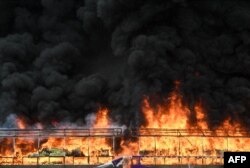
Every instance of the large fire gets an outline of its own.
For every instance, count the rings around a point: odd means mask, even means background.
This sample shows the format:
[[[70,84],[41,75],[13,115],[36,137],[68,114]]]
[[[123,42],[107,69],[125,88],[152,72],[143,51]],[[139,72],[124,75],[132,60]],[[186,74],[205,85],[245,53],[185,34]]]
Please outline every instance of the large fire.
[[[250,144],[250,138],[243,138],[248,136],[243,130],[243,126],[238,122],[232,122],[231,118],[227,118],[217,129],[210,129],[207,121],[207,117],[206,113],[203,109],[201,102],[196,103],[193,111],[183,104],[181,94],[178,93],[178,84],[174,91],[170,93],[169,97],[164,104],[159,104],[153,107],[150,104],[150,98],[146,97],[142,103],[142,111],[145,117],[146,123],[135,133],[139,134],[136,141],[123,140],[119,141],[119,150],[115,150],[114,139],[105,137],[97,137],[93,136],[89,137],[78,137],[74,135],[67,137],[41,137],[39,140],[33,137],[26,138],[18,137],[17,138],[5,137],[0,139],[1,144],[0,149],[0,164],[60,164],[64,163],[69,164],[95,164],[104,163],[119,155],[136,155],[147,156],[143,159],[143,163],[150,164],[185,164],[189,163],[198,164],[222,164],[223,151],[250,151],[250,146],[245,144]],[[109,117],[109,110],[106,108],[100,108],[97,113],[91,125],[91,129],[111,128],[112,121]],[[22,120],[18,118],[17,123],[20,129],[25,129],[27,124]],[[195,113],[196,123],[191,123],[189,119]]]
[[[74,164],[94,164],[101,163],[111,160],[113,155],[112,151],[112,146],[105,137],[97,137],[99,138],[91,137],[77,137],[77,135],[72,135],[72,137],[42,137],[39,141],[34,137],[30,137],[30,139],[24,138],[6,138],[0,139],[1,144],[0,149],[0,164],[43,164],[60,164],[65,163],[72,164],[74,161]],[[108,116],[108,112],[109,112],[107,108],[100,108],[95,116],[94,122],[93,120],[91,124],[91,129],[100,128],[110,128],[111,122]],[[23,120],[17,118],[17,124],[19,127],[19,129],[25,129],[25,124]],[[39,160],[36,159],[39,155]]]
[[[182,99],[176,88],[170,95],[167,105],[159,105],[156,107],[151,107],[148,98],[144,99],[142,110],[146,119],[147,124],[141,128],[157,128],[146,130],[140,134],[152,135],[152,137],[140,137],[140,154],[145,153],[149,155],[174,157],[167,160],[164,164],[185,164],[189,163],[198,164],[216,164],[222,164],[223,151],[250,151],[250,146],[245,144],[250,144],[250,138],[239,138],[239,136],[243,137],[248,135],[241,130],[245,130],[239,122],[231,122],[230,118],[226,119],[217,129],[209,129],[205,113],[200,102],[196,104],[194,108],[196,123],[190,124],[189,120],[191,113],[190,109],[185,106],[182,102]],[[176,130],[177,136],[153,136],[158,129]],[[148,159],[149,160],[144,162],[149,164],[156,161]],[[163,162],[160,159],[157,163]],[[227,137],[232,136],[231,139]],[[198,133],[201,136],[197,136]]]

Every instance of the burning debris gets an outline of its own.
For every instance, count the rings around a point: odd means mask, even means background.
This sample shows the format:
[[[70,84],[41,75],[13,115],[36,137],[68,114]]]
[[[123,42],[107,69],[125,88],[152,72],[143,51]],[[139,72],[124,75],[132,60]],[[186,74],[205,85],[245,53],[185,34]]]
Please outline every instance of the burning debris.
[[[1,156],[0,160],[2,164],[76,164],[93,164],[104,163],[110,159],[122,155],[138,155],[145,157],[142,162],[145,164],[185,164],[189,163],[196,164],[222,164],[223,154],[224,151],[248,151],[249,149],[250,137],[249,131],[243,127],[240,123],[231,124],[229,119],[226,119],[218,129],[209,129],[206,118],[206,114],[203,110],[201,104],[195,105],[196,123],[190,124],[189,120],[190,110],[183,103],[179,94],[178,87],[170,93],[169,99],[167,99],[168,103],[159,104],[154,108],[149,103],[150,99],[146,98],[142,105],[142,110],[145,116],[146,124],[136,129],[129,129],[125,131],[121,128],[112,127],[112,121],[109,117],[109,110],[106,108],[100,108],[96,115],[95,119],[91,122],[90,128],[86,129],[74,128],[76,129],[37,129],[22,129],[16,130],[6,129],[2,130],[1,135],[5,139],[0,139],[2,146],[0,146]],[[9,157],[13,158],[9,161],[5,159]],[[126,131],[130,132],[125,134]],[[34,137],[30,139],[26,138]]]

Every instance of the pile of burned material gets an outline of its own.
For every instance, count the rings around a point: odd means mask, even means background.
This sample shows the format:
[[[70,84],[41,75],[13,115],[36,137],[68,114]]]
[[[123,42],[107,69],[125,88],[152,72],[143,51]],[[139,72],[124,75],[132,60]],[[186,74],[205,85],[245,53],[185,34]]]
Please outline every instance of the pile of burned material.
[[[38,153],[33,153],[28,155],[28,157],[39,157],[52,156],[50,157],[55,156],[55,157],[58,156],[68,156],[81,157],[85,156],[81,150],[79,148],[68,151],[70,150],[68,150],[57,148],[45,148],[41,149]]]
[[[100,150],[93,151],[91,152],[91,156],[107,157],[111,156],[110,155],[110,153],[109,149],[105,149],[101,148]]]
[[[72,156],[77,157],[81,157],[85,156],[84,153],[79,149],[81,148],[77,148],[70,151],[68,150],[66,150],[66,156]]]

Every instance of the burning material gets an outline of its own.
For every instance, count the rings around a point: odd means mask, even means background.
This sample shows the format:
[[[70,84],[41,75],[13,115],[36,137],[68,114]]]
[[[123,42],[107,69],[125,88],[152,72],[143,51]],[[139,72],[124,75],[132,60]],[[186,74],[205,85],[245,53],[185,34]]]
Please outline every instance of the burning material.
[[[142,164],[185,164],[189,163],[196,164],[222,164],[223,151],[249,151],[250,147],[245,144],[250,144],[249,132],[238,122],[231,122],[230,118],[226,119],[220,126],[215,129],[210,129],[207,120],[207,116],[200,102],[195,105],[193,113],[188,107],[184,105],[177,85],[175,89],[165,101],[165,103],[154,106],[150,105],[150,98],[146,97],[143,101],[142,106],[142,110],[147,123],[139,128],[130,130],[131,137],[136,140],[123,139],[122,128],[110,128],[113,124],[109,117],[109,112],[107,108],[100,108],[95,117],[90,124],[91,129],[72,129],[30,130],[24,129],[25,123],[19,119],[20,130],[6,130],[1,132],[2,136],[0,149],[1,153],[0,164],[93,164],[104,163],[117,156],[122,155],[142,155]],[[190,122],[190,114],[195,114],[195,123]],[[120,141],[115,140],[118,136]],[[119,142],[119,147],[115,144]]]
[[[1,140],[1,144],[0,149],[3,150],[8,149],[9,151],[5,153],[1,153],[1,159],[0,157],[1,164],[59,164],[60,161],[62,165],[63,164],[92,164],[103,163],[113,157],[113,153],[114,146],[110,145],[107,141],[107,139],[113,139],[117,137],[122,135],[122,130],[119,128],[104,129],[104,128],[99,129],[58,129],[50,130],[50,134],[44,130],[30,130],[26,129],[22,130],[0,130],[1,137],[3,135],[10,137],[4,139],[10,139],[10,142]],[[99,145],[95,142],[105,142],[105,145],[99,144]],[[9,148],[3,148],[6,144]],[[21,136],[25,136],[21,138],[15,138]],[[44,136],[49,136],[49,138],[45,138]],[[104,147],[109,146],[106,148]]]
[[[40,151],[39,152],[39,156],[66,156],[66,152],[61,149],[57,148],[44,148]]]
[[[93,121],[91,129],[54,129],[50,130],[30,129],[24,129],[22,126],[22,130],[2,130],[2,136],[11,137],[9,138],[0,139],[1,143],[0,150],[0,164],[34,164],[39,162],[41,164],[61,164],[66,162],[71,163],[72,159],[69,158],[74,158],[74,163],[78,163],[80,164],[104,162],[108,158],[112,157],[114,153],[112,144],[109,144],[108,139],[117,136],[121,134],[121,129],[116,129],[108,128],[111,124],[108,117],[108,110],[105,108],[100,108]],[[65,161],[61,161],[61,157],[67,157]],[[12,157],[12,159],[8,160],[7,157]],[[17,120],[22,123],[24,123],[21,120]],[[14,138],[17,136],[23,138]],[[85,159],[90,157],[93,159]],[[106,159],[101,157],[107,157]],[[83,163],[83,159],[85,162]]]
[[[146,124],[139,129],[133,130],[132,133],[135,137],[138,137],[138,147],[126,145],[123,145],[127,143],[122,142],[121,146],[128,153],[132,155],[135,149],[139,154],[148,158],[143,160],[147,164],[157,163],[158,164],[185,164],[189,163],[196,164],[222,164],[223,152],[226,151],[250,151],[250,146],[245,144],[250,144],[249,132],[238,122],[231,122],[230,118],[226,119],[220,126],[215,129],[210,129],[208,125],[205,111],[203,110],[201,102],[195,104],[194,111],[193,113],[191,111],[183,102],[181,95],[178,90],[180,82],[176,82],[176,87],[174,91],[170,93],[169,98],[164,101],[166,103],[153,106],[150,105],[150,98],[146,97],[143,101],[142,110],[146,120]],[[195,123],[190,122],[190,114],[195,114]],[[147,157],[158,157],[152,160]],[[160,159],[162,156],[168,159]]]

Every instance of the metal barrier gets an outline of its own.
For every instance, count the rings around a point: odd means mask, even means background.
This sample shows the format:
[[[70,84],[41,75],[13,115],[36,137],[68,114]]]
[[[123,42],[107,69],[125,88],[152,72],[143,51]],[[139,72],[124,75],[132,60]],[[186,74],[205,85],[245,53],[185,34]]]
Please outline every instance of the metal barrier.
[[[131,134],[133,137],[138,138],[138,147],[139,151],[138,154],[143,156],[144,164],[152,164],[152,163],[156,165],[161,164],[188,164],[190,163],[200,165],[212,164],[219,165],[223,164],[224,151],[250,151],[250,130],[241,130],[237,129],[233,130],[219,129],[215,130],[201,129],[169,129],[147,128],[141,128],[139,129],[132,129]]]
[[[46,130],[38,129],[0,129],[0,165],[32,165],[55,164],[97,164],[112,160],[114,156],[116,146],[115,145],[116,138],[122,136],[122,128],[106,128],[84,129],[78,128],[80,129],[44,129]],[[42,145],[51,139],[56,141],[60,144],[58,148],[57,145],[54,145],[59,152],[59,153],[53,155],[60,155],[58,156],[49,156],[51,155],[48,150],[44,157],[39,154],[45,151],[40,151],[43,147]],[[78,156],[67,156],[67,143],[72,140],[76,141],[74,145],[80,148],[84,146],[85,153],[78,153],[82,151],[80,150],[76,151]],[[110,141],[108,149],[102,149],[99,143],[100,138],[103,142],[107,140]],[[32,151],[32,155],[26,155],[24,154],[20,155],[20,153],[26,153],[22,151],[28,150],[29,147]],[[53,149],[53,145],[49,148]],[[94,149],[91,151],[91,147]]]
[[[83,129],[79,128],[77,129],[0,129],[0,137],[41,137],[45,136],[50,137],[99,137],[106,137],[121,136],[122,134],[122,128],[103,128]]]
[[[79,128],[77,129],[21,129],[0,129],[0,165],[40,165],[47,164],[92,165],[104,163],[110,161],[118,154],[122,155],[119,145],[120,141],[124,136],[122,128],[107,128],[85,129]],[[140,157],[143,164],[154,165],[188,164],[188,163],[200,165],[212,164],[223,165],[223,151],[238,151],[245,150],[250,151],[250,136],[249,130],[216,130],[216,131],[196,129],[165,129],[141,128],[139,129],[131,129],[130,134],[134,138],[133,142],[136,147],[133,150],[133,155]],[[51,146],[46,147],[44,144],[51,141]],[[53,145],[53,141],[57,141],[58,145]],[[243,144],[242,149],[237,146]],[[54,150],[55,154],[50,152],[49,150]],[[106,146],[100,146],[105,142]],[[71,147],[71,151],[66,151]],[[213,149],[208,148],[212,145]],[[28,151],[32,151],[32,155]]]
[[[168,129],[150,128],[142,128],[138,129],[131,129],[131,132],[133,136],[138,136],[136,137],[143,136],[162,136],[181,137],[233,137],[246,138],[250,138],[250,130],[234,130],[218,129],[214,131],[213,130],[205,129]]]

